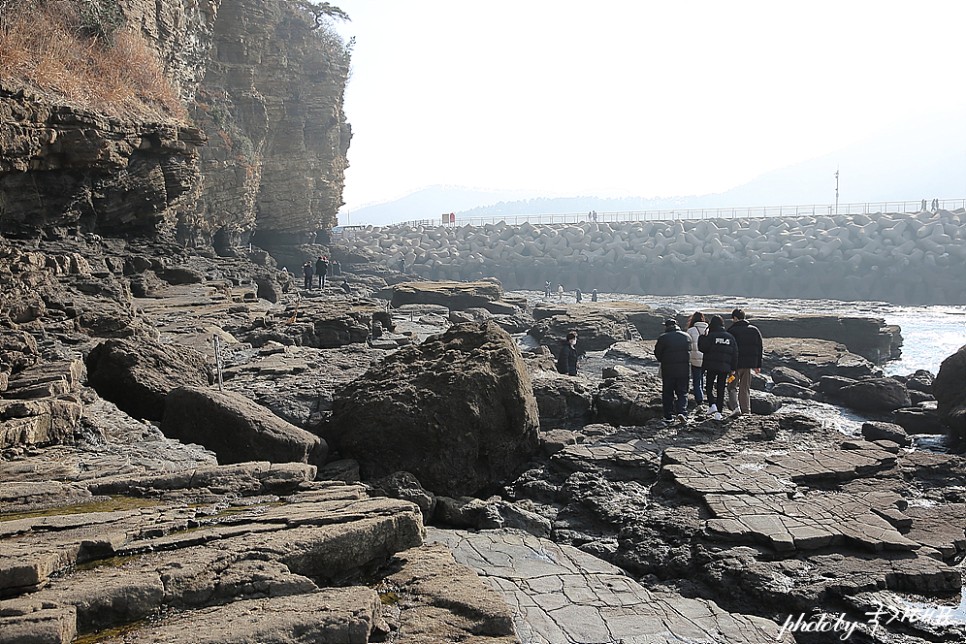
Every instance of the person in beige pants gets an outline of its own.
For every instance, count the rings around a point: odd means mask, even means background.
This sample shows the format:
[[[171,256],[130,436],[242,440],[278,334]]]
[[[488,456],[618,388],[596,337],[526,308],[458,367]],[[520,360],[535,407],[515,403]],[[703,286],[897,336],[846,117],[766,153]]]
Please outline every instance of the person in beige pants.
[[[763,351],[763,343],[760,330],[747,321],[745,312],[739,308],[732,310],[732,324],[727,331],[735,338],[738,350],[737,367],[735,371],[735,379],[728,384],[728,406],[731,411],[736,411],[740,414],[747,414],[751,412],[751,399],[750,395],[752,370],[759,374],[761,370]]]

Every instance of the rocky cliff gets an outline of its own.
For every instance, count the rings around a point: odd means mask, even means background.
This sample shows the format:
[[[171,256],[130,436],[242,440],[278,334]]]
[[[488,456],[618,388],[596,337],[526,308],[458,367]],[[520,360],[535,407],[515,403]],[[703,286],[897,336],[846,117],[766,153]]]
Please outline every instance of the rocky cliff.
[[[348,48],[321,19],[296,0],[240,0],[226,4],[216,0],[117,0],[127,29],[139,34],[160,60],[165,75],[184,103],[186,118],[149,119],[134,115],[115,116],[77,107],[69,99],[17,85],[12,79],[0,79],[0,231],[7,235],[54,235],[79,231],[104,235],[175,236],[185,246],[213,246],[221,254],[252,240],[281,251],[292,244],[311,240],[334,224],[341,197],[350,131],[341,106],[349,69]]]

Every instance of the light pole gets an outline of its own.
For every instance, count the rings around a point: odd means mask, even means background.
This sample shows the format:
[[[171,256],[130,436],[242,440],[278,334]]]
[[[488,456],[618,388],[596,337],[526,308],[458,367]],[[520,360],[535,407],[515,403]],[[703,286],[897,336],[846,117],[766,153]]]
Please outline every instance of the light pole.
[[[837,168],[835,175],[835,213],[837,216],[838,212],[839,190],[839,169]]]

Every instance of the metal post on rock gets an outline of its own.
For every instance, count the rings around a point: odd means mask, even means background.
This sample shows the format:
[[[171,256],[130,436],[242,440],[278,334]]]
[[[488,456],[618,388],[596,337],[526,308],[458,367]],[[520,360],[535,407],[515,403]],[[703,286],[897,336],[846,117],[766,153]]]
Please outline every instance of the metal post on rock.
[[[221,353],[220,340],[217,335],[212,335],[212,341],[215,354],[215,358],[216,366],[218,387],[219,391],[223,391],[223,363]]]
[[[837,168],[835,175],[835,214],[838,214],[839,190],[839,169]]]

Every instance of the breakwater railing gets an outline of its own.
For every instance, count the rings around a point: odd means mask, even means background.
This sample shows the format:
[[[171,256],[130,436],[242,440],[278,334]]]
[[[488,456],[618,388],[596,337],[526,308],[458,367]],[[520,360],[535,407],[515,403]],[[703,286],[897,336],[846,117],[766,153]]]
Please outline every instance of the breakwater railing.
[[[425,219],[402,222],[393,225],[415,227],[446,226],[479,226],[503,222],[512,225],[525,223],[536,224],[570,224],[590,221],[605,222],[663,221],[715,219],[762,218],[809,215],[847,215],[885,213],[916,213],[925,210],[935,210],[938,201],[938,209],[951,211],[966,207],[966,199],[959,199],[871,202],[828,204],[694,208],[629,211],[614,211],[543,214],[512,214],[453,218]]]

